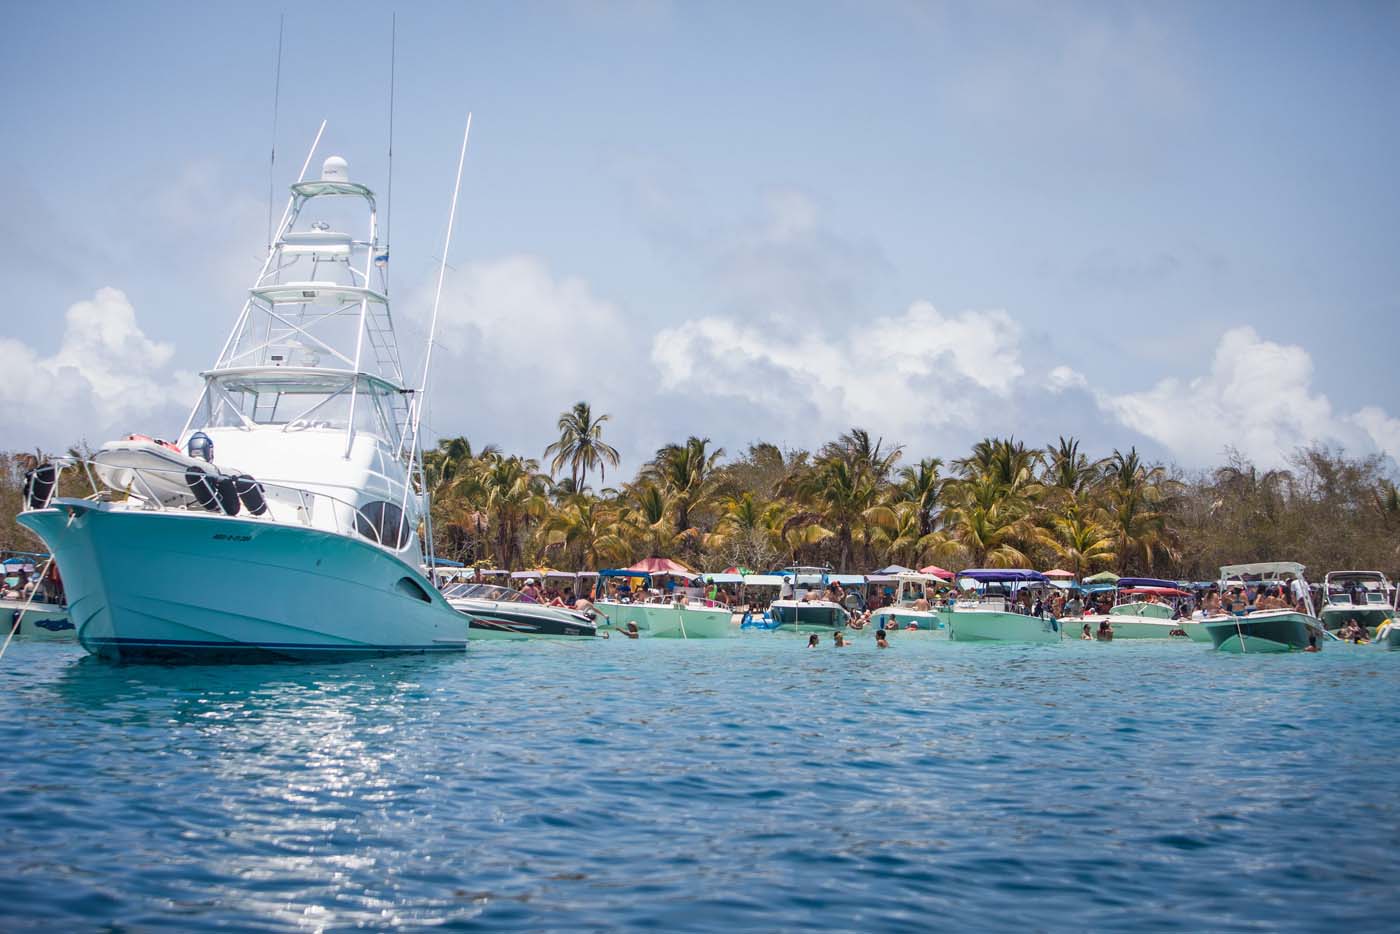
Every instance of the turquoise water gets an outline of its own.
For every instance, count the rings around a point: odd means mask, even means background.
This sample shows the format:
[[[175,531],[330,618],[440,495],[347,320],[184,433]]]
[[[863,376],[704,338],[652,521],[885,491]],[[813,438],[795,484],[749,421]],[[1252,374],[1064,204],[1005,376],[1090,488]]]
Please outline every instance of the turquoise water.
[[[754,632],[726,642],[632,641],[474,646],[466,657],[309,666],[170,668],[100,664],[72,646],[15,643],[0,664],[0,928],[341,930],[350,928],[884,930],[972,927],[1214,929],[1391,929],[1400,924],[1395,722],[1400,700],[1400,655],[1331,646],[1321,655],[1225,657],[1193,644],[1078,643],[1041,647],[951,644],[902,634],[882,653],[864,635],[854,648],[806,650],[797,637]]]

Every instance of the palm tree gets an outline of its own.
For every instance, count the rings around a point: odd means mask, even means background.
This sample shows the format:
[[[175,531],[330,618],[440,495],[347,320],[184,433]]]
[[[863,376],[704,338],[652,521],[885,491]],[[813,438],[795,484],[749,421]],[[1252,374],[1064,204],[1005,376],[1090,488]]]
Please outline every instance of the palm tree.
[[[606,465],[618,466],[621,457],[616,449],[602,440],[602,424],[611,418],[606,414],[593,418],[589,403],[580,400],[569,410],[561,414],[556,424],[561,438],[544,449],[545,458],[552,457],[551,472],[557,474],[566,463],[570,466],[573,489],[579,490],[581,477],[596,468],[600,473],[600,483],[605,481]]]
[[[923,537],[934,531],[935,512],[938,507],[945,482],[939,473],[944,461],[939,458],[923,458],[916,467],[905,467],[900,469],[898,482],[896,486],[896,497],[899,501],[916,504],[919,522],[919,536]]]
[[[1172,482],[1167,479],[1165,469],[1159,465],[1147,466],[1133,447],[1127,454],[1115,450],[1105,466],[1105,477],[1107,500],[1106,511],[1120,574],[1125,573],[1134,559],[1138,560],[1144,569],[1150,571],[1158,556],[1169,556],[1172,552],[1163,506],[1167,503]]]
[[[1104,461],[1090,461],[1088,457],[1080,452],[1078,439],[1060,436],[1056,445],[1046,446],[1043,456],[1045,464],[1043,484],[1049,497],[1061,506],[1080,499],[1102,476]]]
[[[658,485],[670,499],[675,510],[675,531],[679,536],[692,529],[692,512],[711,503],[718,490],[717,463],[725,454],[723,447],[708,451],[710,439],[691,436],[684,445],[669,444],[658,450],[654,458],[643,470],[642,476]]]
[[[594,569],[613,563],[625,563],[630,555],[630,547],[623,537],[623,527],[617,507],[589,497],[578,497],[544,520],[540,527],[547,548],[563,547],[573,559],[573,566]]]
[[[470,440],[463,436],[440,439],[436,448],[425,452],[423,456],[424,473],[428,490],[433,493],[448,489],[460,473],[468,470],[476,459],[502,453],[497,445],[486,445],[479,454],[474,453]]]
[[[1081,577],[1084,570],[1093,568],[1095,564],[1109,564],[1115,560],[1113,535],[1108,529],[1089,518],[1077,507],[1072,507],[1065,515],[1053,517],[1046,542],[1058,558],[1071,564],[1076,577]]]
[[[456,481],[462,495],[480,502],[490,522],[491,534],[496,561],[507,570],[514,569],[522,550],[522,537],[532,523],[544,517],[548,510],[547,480],[539,471],[538,462],[513,455],[508,457],[494,453],[480,459],[479,469]]]
[[[1026,548],[1038,539],[1037,529],[1029,514],[1029,499],[1024,495],[1009,491],[997,477],[990,474],[952,484],[950,504],[943,512],[944,531],[935,534],[933,550],[940,558],[963,561],[967,566],[1011,567],[1029,565]]]

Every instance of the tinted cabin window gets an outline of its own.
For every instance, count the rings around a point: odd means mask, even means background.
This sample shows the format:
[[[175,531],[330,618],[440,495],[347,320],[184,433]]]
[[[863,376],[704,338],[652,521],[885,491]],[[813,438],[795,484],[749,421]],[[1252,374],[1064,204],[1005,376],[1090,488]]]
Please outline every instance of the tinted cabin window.
[[[369,539],[395,549],[401,548],[407,543],[409,532],[401,510],[396,504],[382,501],[375,501],[361,507],[356,516],[356,523],[359,533]]]
[[[407,595],[421,600],[424,602],[431,602],[431,598],[422,586],[410,577],[403,577],[397,582],[396,587],[397,590]]]

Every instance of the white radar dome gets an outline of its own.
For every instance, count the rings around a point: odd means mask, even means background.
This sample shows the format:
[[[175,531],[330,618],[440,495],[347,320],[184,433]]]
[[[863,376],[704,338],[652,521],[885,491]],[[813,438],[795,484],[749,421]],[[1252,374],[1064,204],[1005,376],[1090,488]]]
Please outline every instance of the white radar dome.
[[[345,159],[339,156],[332,155],[324,160],[321,177],[322,181],[348,182],[348,165]]]

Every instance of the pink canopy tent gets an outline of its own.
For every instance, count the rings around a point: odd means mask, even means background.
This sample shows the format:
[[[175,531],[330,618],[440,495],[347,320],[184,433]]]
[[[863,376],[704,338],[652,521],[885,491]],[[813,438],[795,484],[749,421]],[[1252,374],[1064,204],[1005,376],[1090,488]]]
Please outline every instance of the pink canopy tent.
[[[930,565],[919,570],[919,573],[934,576],[946,580],[951,580],[955,577],[952,572],[937,566]]]
[[[1072,578],[1075,576],[1073,572],[1061,569],[1056,569],[1044,572],[1046,577],[1055,578]]]
[[[691,579],[697,576],[693,571],[669,559],[654,557],[649,557],[623,570],[654,575],[676,575]]]

